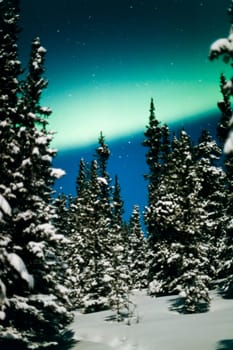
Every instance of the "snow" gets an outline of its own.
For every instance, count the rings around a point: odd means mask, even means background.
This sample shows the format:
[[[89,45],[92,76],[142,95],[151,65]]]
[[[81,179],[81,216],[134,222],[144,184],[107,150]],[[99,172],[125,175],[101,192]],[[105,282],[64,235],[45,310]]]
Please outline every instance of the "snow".
[[[48,107],[41,107],[40,110],[41,112],[47,114],[51,114],[52,112],[52,110]]]
[[[27,245],[28,250],[33,253],[36,257],[44,259],[44,255],[45,243],[43,241],[39,242],[30,241]]]
[[[1,307],[4,305],[6,297],[6,289],[5,285],[0,278],[0,313],[1,311]],[[0,315],[0,319],[2,319],[1,317]]]
[[[98,182],[103,184],[107,186],[108,184],[107,180],[103,177],[98,177],[97,180]]]
[[[40,46],[38,50],[39,53],[46,53],[47,51],[44,47]]]
[[[34,147],[32,151],[32,154],[36,156],[39,156],[39,151],[38,147]]]
[[[41,137],[37,137],[36,142],[37,145],[46,145],[48,141],[48,137],[46,136],[39,136]]]
[[[53,168],[51,171],[51,176],[57,179],[59,179],[66,174],[65,171],[59,168]]]
[[[52,161],[52,157],[51,156],[47,154],[47,155],[42,156],[41,159],[44,161],[51,163]]]
[[[224,146],[224,153],[227,154],[231,153],[233,150],[233,131],[230,131],[230,132]]]
[[[22,220],[27,221],[33,218],[34,214],[32,210],[29,209],[23,212],[18,213],[15,220],[17,221]]]
[[[210,311],[206,313],[184,315],[174,311],[170,311],[169,308],[176,299],[176,297],[166,297],[154,298],[147,296],[145,292],[140,292],[136,291],[132,297],[132,301],[137,304],[136,315],[130,321],[131,325],[127,325],[128,322],[117,322],[113,320],[114,313],[111,311],[106,311],[89,314],[83,314],[76,312],[74,321],[71,328],[75,331],[75,337],[79,341],[73,350],[108,350],[112,349],[121,350],[196,350],[214,350],[224,348],[222,344],[232,343],[233,305],[233,300],[222,299],[216,292],[211,292],[212,300]]]
[[[8,203],[4,197],[0,194],[0,208],[5,214],[10,215],[11,215],[11,209]],[[0,213],[0,217],[1,219],[1,215]],[[0,212],[1,214],[1,210]]]
[[[30,167],[31,163],[31,159],[29,158],[23,160],[21,165],[23,166],[21,167],[26,167],[28,164]]]
[[[23,261],[17,254],[13,253],[9,253],[7,256],[9,264],[17,271],[23,280],[25,280],[30,288],[33,288],[34,284],[34,279],[32,275],[28,273],[27,269]]]
[[[233,50],[233,46],[231,41],[230,40],[225,38],[222,38],[217,40],[211,45],[210,50],[213,53],[211,54],[220,53],[222,51],[229,51],[229,52]]]

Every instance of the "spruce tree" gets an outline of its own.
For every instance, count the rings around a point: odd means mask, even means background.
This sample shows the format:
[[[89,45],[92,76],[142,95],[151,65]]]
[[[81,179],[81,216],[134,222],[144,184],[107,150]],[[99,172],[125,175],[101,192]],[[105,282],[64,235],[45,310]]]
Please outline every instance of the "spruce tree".
[[[85,285],[86,281],[86,277],[83,277],[86,273],[85,269],[92,257],[93,252],[90,248],[92,233],[95,227],[95,217],[93,219],[94,203],[97,199],[98,188],[96,170],[96,164],[92,165],[93,172],[90,177],[88,164],[81,158],[79,165],[78,173],[76,181],[76,195],[73,199],[70,195],[68,203],[68,215],[66,224],[69,230],[68,237],[70,248],[66,255],[66,261],[69,268],[68,272],[70,276],[69,281],[71,293],[70,294],[71,303],[74,309],[83,306],[83,298],[87,289]]]
[[[127,242],[124,241],[124,227],[123,220],[122,216],[124,211],[123,206],[123,202],[121,198],[120,187],[119,181],[117,176],[115,176],[115,180],[113,196],[112,211],[112,219],[111,228],[109,234],[110,244],[112,248],[110,258],[111,266],[109,274],[111,279],[111,289],[108,295],[109,305],[112,309],[116,311],[116,316],[118,321],[121,321],[122,313],[123,309],[126,309],[128,315],[130,312],[130,296],[132,285],[129,262],[127,252],[128,254],[128,249]]]
[[[147,242],[141,227],[139,206],[135,205],[132,212],[130,219],[129,228],[129,248],[130,270],[133,288],[140,290],[148,286],[148,253]]]
[[[102,179],[100,183],[97,172],[98,168],[97,162],[95,159],[92,163],[90,181],[88,187],[88,191],[89,197],[86,208],[88,214],[87,219],[87,225],[84,226],[85,232],[85,245],[87,253],[86,258],[87,256],[88,261],[82,273],[81,278],[84,282],[83,291],[83,296],[82,301],[85,312],[91,312],[103,310],[108,306],[108,301],[107,296],[110,290],[110,280],[109,276],[110,262],[109,258],[110,254],[109,239],[109,234],[110,218],[104,215],[106,209],[101,206],[102,193],[100,194],[102,190]],[[105,204],[108,203],[104,201]]]
[[[17,57],[17,41],[19,10],[19,1],[5,0],[0,3],[1,16],[0,25],[0,35],[2,39],[0,43],[0,60],[2,80],[0,90],[1,123],[0,127],[1,139],[1,177],[1,190],[12,208],[11,216],[7,216],[0,224],[1,237],[7,237],[7,242],[4,238],[5,261],[8,265],[7,270],[13,272],[9,274],[1,273],[2,281],[7,294],[7,300],[0,324],[0,345],[5,348],[11,345],[15,348],[21,345],[27,348],[40,348],[56,346],[67,340],[65,336],[65,329],[72,319],[72,315],[68,313],[64,306],[66,297],[59,283],[60,274],[63,269],[63,264],[58,247],[63,243],[63,236],[57,235],[56,228],[52,225],[53,209],[50,203],[51,197],[50,185],[64,172],[52,168],[51,163],[56,152],[49,147],[52,136],[44,129],[37,128],[36,122],[38,118],[35,104],[29,106],[24,98],[26,94],[30,97],[31,91],[25,80],[21,85],[18,80],[18,75],[21,70],[20,62]],[[41,59],[44,49],[37,52],[39,56],[35,57],[32,49],[31,60],[35,64],[43,64]],[[33,84],[36,91],[38,81],[34,80]],[[29,75],[31,74],[29,65]]]
[[[108,146],[105,141],[105,137],[104,137],[102,132],[101,132],[98,140],[98,144],[99,144],[96,150],[95,158],[97,162],[97,180],[99,184],[99,189],[100,189],[98,198],[99,200],[99,206],[98,204],[99,210],[98,208],[99,215],[103,216],[110,221],[111,219],[111,213],[112,213],[110,204],[112,199],[112,195],[110,185],[111,180],[107,170],[109,157],[110,157],[110,151]]]
[[[206,130],[203,130],[200,137],[197,145],[194,149],[194,159],[196,163],[196,170],[201,181],[202,188],[199,194],[200,199],[205,203],[205,209],[208,214],[208,219],[205,224],[205,232],[206,238],[209,242],[208,251],[209,249],[209,269],[208,273],[212,279],[218,278],[219,262],[219,254],[225,230],[226,219],[225,210],[227,204],[226,181],[226,175],[219,163],[219,160],[222,154],[221,149]]]
[[[146,224],[149,235],[153,235],[154,225],[154,220],[152,216],[150,219],[150,207],[157,201],[156,195],[156,191],[160,183],[160,179],[166,168],[167,159],[170,151],[169,128],[165,125],[159,125],[161,124],[157,119],[155,115],[155,109],[153,99],[151,99],[149,121],[149,125],[146,127],[147,129],[144,134],[146,138],[143,142],[143,146],[147,147],[148,151],[146,154],[146,161],[148,165],[149,169],[149,174],[145,175],[145,177],[148,181],[148,208],[145,219]]]
[[[220,86],[223,98],[218,104],[222,114],[219,124],[218,131],[218,135],[221,143],[224,143],[224,151],[226,154],[224,162],[227,180],[226,182],[227,196],[227,204],[224,212],[225,218],[225,236],[220,257],[221,261],[220,274],[226,280],[223,284],[223,290],[226,296],[233,296],[233,261],[232,257],[233,251],[233,242],[232,219],[232,208],[233,198],[232,194],[233,186],[233,155],[232,138],[233,134],[232,127],[232,110],[230,100],[233,94],[233,80],[232,76],[228,81],[222,74],[221,79],[221,86]],[[224,62],[230,64],[232,68],[233,62],[232,37],[233,33],[233,1],[231,0],[228,11],[230,19],[230,32],[227,38],[217,40],[211,45],[209,57],[211,61],[218,58],[222,58]]]
[[[221,74],[220,79],[220,89],[223,99],[218,101],[218,107],[220,110],[222,114],[217,126],[217,135],[219,140],[222,146],[224,144],[227,138],[229,131],[229,124],[231,120],[232,116],[232,110],[230,100],[230,96],[229,92],[226,88],[227,84],[227,82],[226,78],[224,74]]]
[[[153,99],[151,99],[150,107],[149,124],[146,128],[147,128],[144,134],[146,138],[143,142],[143,146],[148,147],[148,151],[146,154],[146,159],[149,169],[149,174],[144,176],[149,182],[148,186],[149,204],[153,201],[153,193],[156,188],[159,181],[159,177],[161,172],[160,156],[161,146],[162,128],[160,124],[155,115],[155,109]]]

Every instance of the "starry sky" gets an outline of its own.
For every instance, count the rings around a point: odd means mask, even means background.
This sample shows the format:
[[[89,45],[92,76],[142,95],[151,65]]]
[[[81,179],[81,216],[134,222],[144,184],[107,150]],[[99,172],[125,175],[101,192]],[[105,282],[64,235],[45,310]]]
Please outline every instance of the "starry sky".
[[[221,37],[227,37],[229,30],[229,22],[227,14],[228,0],[46,0],[34,1],[22,0],[21,11],[20,55],[23,63],[27,64],[31,41],[39,35],[42,45],[47,49],[46,70],[49,86],[44,93],[43,104],[52,108],[53,113],[50,119],[50,126],[56,133],[53,145],[59,150],[56,164],[66,170],[67,175],[59,185],[66,192],[72,192],[74,187],[74,177],[77,171],[80,157],[92,158],[100,130],[104,134],[112,152],[109,167],[112,174],[118,173],[122,186],[122,191],[129,208],[134,204],[145,205],[146,185],[142,175],[147,171],[144,154],[141,144],[145,127],[148,121],[150,97],[154,98],[158,119],[176,128],[184,125],[193,133],[198,133],[202,127],[207,125],[213,129],[218,115],[216,104],[220,97],[219,88],[219,76],[221,72],[227,72],[227,66],[220,62],[210,62],[208,58],[209,48],[212,42]],[[135,193],[134,186],[140,189]]]

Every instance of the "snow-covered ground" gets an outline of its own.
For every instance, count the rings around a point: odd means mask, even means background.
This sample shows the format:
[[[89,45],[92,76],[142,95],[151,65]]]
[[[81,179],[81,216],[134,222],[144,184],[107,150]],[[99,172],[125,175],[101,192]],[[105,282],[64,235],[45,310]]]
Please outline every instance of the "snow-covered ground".
[[[135,317],[131,321],[131,326],[127,325],[125,321],[119,323],[113,320],[112,321],[113,311],[106,311],[89,314],[81,314],[76,311],[75,319],[72,328],[75,332],[75,338],[81,341],[74,348],[74,350],[108,350],[112,349],[123,350],[233,350],[233,300],[224,300],[213,291],[210,311],[206,313],[186,315],[168,309],[176,297],[168,297],[152,298],[148,296],[143,292],[135,292],[132,299],[137,305],[136,313],[139,317],[139,323]]]

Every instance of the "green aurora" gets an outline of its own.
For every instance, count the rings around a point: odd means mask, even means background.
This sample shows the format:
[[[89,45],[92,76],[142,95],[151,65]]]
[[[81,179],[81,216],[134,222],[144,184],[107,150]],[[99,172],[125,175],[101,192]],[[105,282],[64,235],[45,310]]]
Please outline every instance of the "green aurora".
[[[167,123],[201,118],[217,111],[217,101],[221,98],[219,90],[219,77],[228,67],[221,62],[210,62],[208,58],[209,48],[212,42],[218,38],[226,36],[228,29],[227,7],[228,0],[183,1],[179,0],[150,0],[144,1],[136,0],[102,1],[97,5],[95,0],[46,1],[42,0],[36,11],[33,5],[24,0],[22,10],[23,35],[22,40],[22,52],[29,50],[24,43],[29,42],[34,36],[39,35],[43,44],[48,50],[46,69],[46,75],[49,80],[49,87],[44,94],[43,103],[52,108],[53,113],[50,119],[50,128],[56,132],[54,144],[57,148],[67,149],[79,146],[88,146],[96,140],[101,130],[108,139],[116,139],[142,131],[147,123],[150,98],[154,98],[158,119]]]

